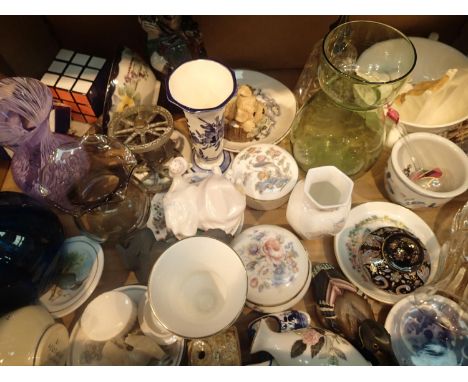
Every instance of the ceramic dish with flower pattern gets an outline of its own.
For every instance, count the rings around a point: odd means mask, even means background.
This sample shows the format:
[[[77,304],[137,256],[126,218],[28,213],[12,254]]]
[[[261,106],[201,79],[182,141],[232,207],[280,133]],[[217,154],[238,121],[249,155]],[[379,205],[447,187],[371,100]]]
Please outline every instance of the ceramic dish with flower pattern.
[[[228,176],[234,184],[241,186],[247,197],[247,205],[252,208],[262,210],[269,210],[277,208],[286,202],[297,181],[299,172],[297,164],[291,154],[281,147],[271,144],[256,144],[245,149],[236,156]]]
[[[392,203],[382,202],[368,202],[353,208],[350,213],[342,231],[335,236],[334,247],[336,257],[341,269],[348,279],[370,297],[387,304],[393,304],[405,297],[404,290],[400,294],[381,289],[371,281],[369,275],[363,267],[359,258],[359,248],[369,233],[381,227],[397,227],[408,231],[417,237],[425,247],[429,256],[431,267],[426,283],[430,283],[438,268],[440,247],[436,237],[430,228],[421,218],[411,211],[401,206]],[[399,277],[396,272],[394,277]]]
[[[247,271],[248,279],[248,285],[247,304],[254,309],[264,312],[278,312],[292,307],[300,295],[304,295],[310,284],[310,264],[307,253],[298,238],[288,230],[277,226],[269,225],[260,225],[246,229],[232,241],[231,246],[238,254],[242,260]]]
[[[184,340],[181,338],[171,345],[161,346],[160,349],[165,353],[163,357],[156,359],[148,356],[144,357],[137,353],[136,349],[126,343],[124,338],[107,341],[97,342],[88,338],[81,328],[80,321],[78,321],[75,326],[70,337],[70,346],[67,364],[72,366],[97,365],[102,365],[115,366],[124,365],[128,366],[135,365],[143,366],[142,361],[149,360],[147,364],[157,366],[176,366],[180,364],[184,350]],[[147,289],[147,286],[135,285],[131,285],[115,289],[126,294],[137,304]],[[138,324],[125,336],[130,335],[144,337]],[[149,353],[148,348],[148,343],[144,343],[145,351]]]
[[[247,84],[253,89],[257,99],[265,105],[265,114],[269,117],[265,119],[269,121],[260,129],[260,133],[251,141],[243,142],[235,142],[224,139],[224,150],[234,152],[238,152],[256,143],[266,143],[275,144],[282,140],[289,132],[296,112],[296,101],[294,96],[290,89],[277,80],[271,77],[259,72],[249,70],[237,69],[235,74],[238,85]]]

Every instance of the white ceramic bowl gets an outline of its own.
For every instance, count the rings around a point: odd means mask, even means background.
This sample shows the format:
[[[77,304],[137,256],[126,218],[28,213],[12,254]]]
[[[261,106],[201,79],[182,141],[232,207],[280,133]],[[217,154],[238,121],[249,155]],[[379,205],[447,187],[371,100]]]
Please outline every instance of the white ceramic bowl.
[[[130,297],[123,293],[118,291],[109,291],[100,295],[88,304],[81,318],[81,328],[88,338],[95,341],[107,341],[125,334],[132,328],[136,321],[137,313],[137,307]]]
[[[240,256],[247,270],[249,285],[248,284],[247,302],[248,306],[259,311],[267,313],[279,312],[288,309],[297,303],[307,290],[310,283],[310,266],[307,252],[297,237],[289,231],[281,227],[272,225],[260,225],[246,229],[231,242],[231,246]]]
[[[165,328],[176,335],[186,338],[200,338],[209,336],[217,333],[233,324],[244,307],[247,291],[247,275],[243,263],[235,251],[225,244],[215,239],[206,237],[190,237],[176,243],[169,248],[158,258],[149,276],[148,289],[150,305],[154,315]]]
[[[42,306],[31,305],[19,309],[10,313],[6,314],[0,318],[0,366],[59,365],[65,365],[69,342],[69,337],[67,329],[61,324],[55,322],[50,313]]]
[[[409,38],[415,47],[417,54],[417,61],[414,69],[410,76],[410,81],[414,84],[420,82],[440,79],[449,69],[456,68],[468,68],[468,58],[457,50],[450,46],[440,42],[425,38],[415,37]],[[468,108],[466,108],[464,116],[444,124],[435,125],[425,125],[417,124],[400,117],[400,123],[404,124],[409,132],[430,132],[439,134],[459,127],[468,117]]]
[[[288,201],[289,196],[297,181],[298,177],[298,166],[292,155],[282,148],[276,145],[270,144],[256,144],[242,150],[236,157],[232,165],[230,174],[228,174],[232,181],[240,186],[246,195],[246,199],[247,205],[251,208],[259,210],[271,210],[279,207]]]
[[[447,139],[431,133],[413,133],[406,136],[412,152],[419,157],[425,169],[440,168],[444,174],[441,180],[445,185],[444,190],[439,192],[426,190],[409,179],[403,171],[411,163],[405,139],[401,137],[394,145],[386,167],[385,176],[385,187],[388,195],[391,200],[408,208],[413,209],[425,207],[438,207],[446,203],[455,197],[465,192],[468,188],[468,159],[466,154],[454,143]]]

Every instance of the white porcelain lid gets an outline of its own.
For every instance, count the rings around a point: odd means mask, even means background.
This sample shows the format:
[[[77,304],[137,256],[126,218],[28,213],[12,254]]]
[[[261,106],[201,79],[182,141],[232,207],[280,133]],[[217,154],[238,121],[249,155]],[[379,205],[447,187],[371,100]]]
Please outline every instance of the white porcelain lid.
[[[300,292],[307,280],[309,264],[308,255],[298,238],[288,230],[274,225],[260,225],[246,229],[232,241],[231,246],[240,256],[247,271],[248,279],[248,285],[247,300],[255,305],[268,306],[275,306],[289,301]]]
[[[241,151],[236,157],[232,165],[232,176],[234,181],[242,186],[246,195],[259,200],[273,200],[278,199],[286,195],[292,190],[298,179],[298,166],[292,155],[282,148],[272,144],[255,144]]]

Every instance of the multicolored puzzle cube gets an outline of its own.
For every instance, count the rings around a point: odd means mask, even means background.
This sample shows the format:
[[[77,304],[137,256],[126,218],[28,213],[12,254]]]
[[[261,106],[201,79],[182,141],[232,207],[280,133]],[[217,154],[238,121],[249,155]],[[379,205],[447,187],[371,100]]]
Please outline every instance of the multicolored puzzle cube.
[[[102,114],[106,89],[110,66],[104,58],[84,54],[65,49],[61,49],[58,53],[41,80],[45,84],[50,88],[55,102],[57,102],[67,105],[71,110],[71,118],[76,121],[90,123],[94,123],[98,117]]]

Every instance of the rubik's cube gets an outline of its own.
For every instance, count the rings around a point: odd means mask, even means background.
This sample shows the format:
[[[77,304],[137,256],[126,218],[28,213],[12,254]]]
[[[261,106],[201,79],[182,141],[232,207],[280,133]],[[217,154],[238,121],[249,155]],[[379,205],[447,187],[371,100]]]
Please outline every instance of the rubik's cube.
[[[71,110],[71,118],[76,121],[82,122],[93,123],[102,114],[105,94],[109,72],[109,65],[106,65],[106,60],[102,58],[79,53],[65,49],[61,49],[58,53],[41,80],[51,91],[55,102],[67,105]]]

